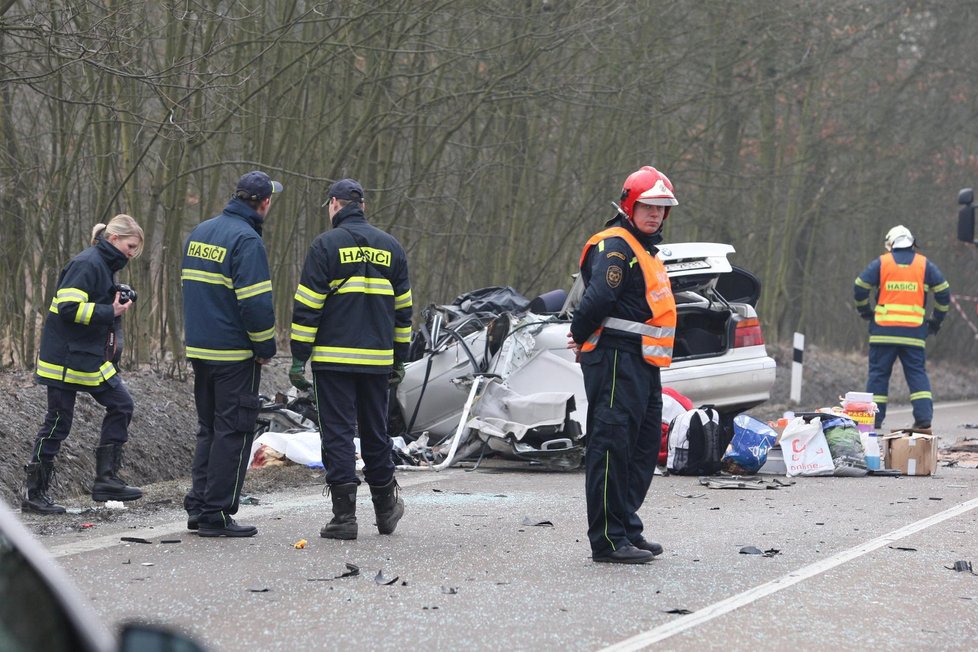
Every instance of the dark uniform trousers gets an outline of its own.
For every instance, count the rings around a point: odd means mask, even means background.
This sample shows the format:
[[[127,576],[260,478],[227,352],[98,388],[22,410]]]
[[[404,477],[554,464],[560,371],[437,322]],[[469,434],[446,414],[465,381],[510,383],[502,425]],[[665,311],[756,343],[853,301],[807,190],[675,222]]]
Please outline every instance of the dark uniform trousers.
[[[614,349],[601,347],[580,356],[588,405],[587,447],[585,457],[585,475],[589,541],[593,554],[605,554],[642,538],[643,525],[637,513],[643,503],[653,476],[661,440],[662,399],[660,369],[645,362],[640,355]]]
[[[252,360],[226,365],[212,365],[196,359],[190,359],[194,372],[194,395],[198,419],[197,441],[192,468],[192,488],[185,498],[184,505],[189,514],[197,514],[202,524],[226,525],[229,517],[237,512],[242,488],[249,463],[255,428],[260,406],[258,391],[260,386],[261,366]]]
[[[881,344],[869,344],[869,371],[866,390],[877,396],[887,396],[893,366],[897,358],[901,361],[906,382],[910,392],[914,423],[931,423],[933,416],[933,403],[930,395],[931,387],[926,370],[926,353],[924,347]],[[887,402],[880,402],[875,417],[875,428],[881,428],[886,414]],[[914,398],[917,393],[924,393],[928,396]]]
[[[326,473],[326,483],[331,484],[359,483],[356,473],[354,436],[359,434],[361,454],[364,461],[364,478],[370,486],[385,486],[394,476],[394,464],[391,456],[392,442],[387,432],[387,419],[389,388],[389,374],[349,372],[314,371],[315,393]]]
[[[63,441],[69,434],[72,424],[77,391],[47,385],[47,411],[45,419],[36,435],[31,458],[31,462],[51,462],[59,451]],[[110,444],[124,444],[128,439],[128,427],[134,411],[134,403],[124,383],[120,380],[113,386],[106,386],[97,391],[89,392],[95,401],[107,409],[100,430],[99,446]]]

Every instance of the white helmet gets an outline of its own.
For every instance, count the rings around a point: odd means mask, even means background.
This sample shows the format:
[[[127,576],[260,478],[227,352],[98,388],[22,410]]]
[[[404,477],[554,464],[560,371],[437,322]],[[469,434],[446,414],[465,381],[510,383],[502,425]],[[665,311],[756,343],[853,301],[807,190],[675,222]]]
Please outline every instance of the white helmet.
[[[912,247],[916,241],[909,229],[902,225],[898,225],[890,229],[885,238],[885,245],[888,252],[895,248],[905,248]]]

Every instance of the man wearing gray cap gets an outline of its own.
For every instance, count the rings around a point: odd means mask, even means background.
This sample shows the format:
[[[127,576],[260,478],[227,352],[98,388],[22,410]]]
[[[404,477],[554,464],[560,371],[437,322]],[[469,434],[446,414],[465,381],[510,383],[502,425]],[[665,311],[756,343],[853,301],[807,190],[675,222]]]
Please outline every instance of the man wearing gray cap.
[[[332,499],[333,518],[319,531],[322,538],[349,539],[357,538],[356,498],[359,481],[356,472],[354,435],[359,434],[364,478],[370,488],[379,534],[392,534],[405,509],[399,494],[391,455],[392,443],[387,432],[389,385],[401,376],[410,341],[412,302],[405,251],[395,238],[365,221],[363,187],[353,179],[344,179],[331,184],[326,204],[333,229],[320,234],[313,242],[304,263],[294,301],[291,336],[293,362],[290,378],[294,386],[305,391],[311,386],[304,376],[304,364],[311,359],[327,485]]]
[[[203,537],[250,537],[258,533],[254,526],[238,524],[232,517],[237,511],[260,405],[258,395],[262,367],[276,354],[274,311],[269,267],[261,232],[274,195],[284,188],[259,170],[242,175],[222,214],[198,224],[185,241],[181,278],[183,290],[186,352],[194,371],[194,396],[198,419],[197,443],[192,466],[192,486],[183,503],[189,515],[187,527]]]

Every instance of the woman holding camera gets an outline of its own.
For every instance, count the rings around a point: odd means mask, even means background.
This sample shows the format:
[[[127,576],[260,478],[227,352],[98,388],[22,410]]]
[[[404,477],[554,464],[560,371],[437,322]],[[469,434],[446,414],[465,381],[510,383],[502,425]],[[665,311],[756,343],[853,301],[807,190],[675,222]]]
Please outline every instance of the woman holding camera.
[[[26,472],[26,486],[22,503],[22,511],[48,514],[65,512],[65,508],[55,503],[48,494],[56,456],[71,427],[77,391],[87,392],[106,409],[98,446],[95,450],[96,476],[91,495],[95,501],[128,501],[143,497],[140,489],[127,486],[117,475],[121,462],[121,448],[128,438],[128,427],[133,413],[134,403],[116,367],[122,352],[122,315],[132,307],[137,297],[130,287],[116,284],[115,274],[143,250],[144,232],[132,217],[120,213],[105,224],[97,224],[92,230],[92,245],[72,259],[62,270],[45,321],[34,380],[47,387],[47,414],[35,438]]]

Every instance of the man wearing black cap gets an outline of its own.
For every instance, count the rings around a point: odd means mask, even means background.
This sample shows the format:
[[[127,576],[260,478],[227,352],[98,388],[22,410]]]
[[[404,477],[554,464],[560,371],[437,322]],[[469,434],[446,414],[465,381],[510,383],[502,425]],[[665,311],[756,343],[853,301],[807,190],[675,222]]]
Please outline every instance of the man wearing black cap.
[[[181,278],[183,286],[186,352],[194,371],[194,395],[198,418],[197,442],[192,469],[192,487],[183,501],[188,514],[188,528],[205,537],[249,537],[258,533],[254,526],[238,524],[231,516],[237,512],[260,405],[258,394],[262,366],[276,354],[274,309],[269,268],[261,231],[274,195],[284,188],[262,171],[252,171],[240,177],[235,191],[221,214],[199,224],[185,241]]]
[[[405,509],[402,499],[398,496],[387,426],[389,378],[398,378],[409,349],[412,301],[405,253],[396,239],[366,222],[364,211],[364,190],[357,181],[343,178],[330,186],[326,204],[333,229],[319,235],[313,242],[305,260],[295,297],[291,328],[292,382],[299,390],[311,387],[303,375],[305,362],[311,358],[326,478],[332,501],[333,518],[319,531],[322,538],[349,539],[357,538],[356,499],[359,480],[356,474],[354,436],[358,432],[366,482],[370,488],[379,533],[392,534]]]

